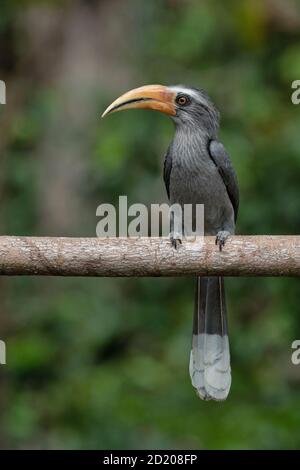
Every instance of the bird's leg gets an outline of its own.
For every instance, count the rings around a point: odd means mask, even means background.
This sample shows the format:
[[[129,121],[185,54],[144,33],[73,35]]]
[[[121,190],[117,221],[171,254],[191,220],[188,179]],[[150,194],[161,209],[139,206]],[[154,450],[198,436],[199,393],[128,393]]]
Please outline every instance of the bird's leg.
[[[172,247],[177,250],[182,243],[182,238],[180,238],[174,234],[171,233],[170,235],[170,239]]]
[[[175,229],[174,214],[173,210],[170,215],[170,239],[172,247],[177,250],[182,243],[182,233],[177,232]]]
[[[219,250],[222,251],[222,249],[224,246],[227,239],[230,235],[230,232],[226,230],[222,230],[217,233],[215,241],[215,244],[219,246]]]

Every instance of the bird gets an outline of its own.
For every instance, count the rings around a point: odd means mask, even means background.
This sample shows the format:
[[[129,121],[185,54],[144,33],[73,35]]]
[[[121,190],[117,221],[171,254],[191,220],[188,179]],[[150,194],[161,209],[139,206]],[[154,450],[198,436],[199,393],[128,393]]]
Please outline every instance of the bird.
[[[239,204],[239,191],[237,175],[228,153],[218,137],[220,121],[220,114],[207,92],[200,88],[182,85],[169,86],[159,85],[146,85],[128,91],[115,100],[103,113],[102,118],[117,111],[132,109],[149,109],[158,111],[169,116],[175,124],[175,133],[166,153],[164,161],[163,176],[170,204],[178,204],[182,207],[186,204],[204,204],[204,235],[215,236],[216,249],[222,250],[228,237],[235,233]],[[199,397],[204,400],[224,401],[227,397],[231,386],[231,371],[224,280],[221,276],[197,276],[196,283],[192,341],[189,366],[191,381]],[[171,225],[170,238],[173,249],[179,249],[183,239],[173,232]]]

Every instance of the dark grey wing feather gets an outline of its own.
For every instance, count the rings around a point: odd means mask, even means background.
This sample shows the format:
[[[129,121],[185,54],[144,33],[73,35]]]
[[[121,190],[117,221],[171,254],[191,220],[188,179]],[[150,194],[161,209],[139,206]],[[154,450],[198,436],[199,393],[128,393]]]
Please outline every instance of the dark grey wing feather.
[[[211,140],[209,146],[209,152],[212,159],[217,167],[226,187],[228,195],[232,204],[234,211],[236,222],[238,212],[239,204],[239,191],[237,177],[236,173],[233,166],[230,158],[223,144],[215,140]]]
[[[168,196],[169,199],[170,197],[170,178],[172,167],[172,156],[170,151],[168,150],[165,157],[164,164],[164,170],[163,175],[166,188]]]

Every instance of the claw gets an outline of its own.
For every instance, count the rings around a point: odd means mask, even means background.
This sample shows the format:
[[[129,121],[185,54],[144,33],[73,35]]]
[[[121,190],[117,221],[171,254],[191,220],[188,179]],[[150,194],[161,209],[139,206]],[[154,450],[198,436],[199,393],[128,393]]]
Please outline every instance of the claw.
[[[171,244],[174,249],[177,250],[182,243],[182,240],[179,238],[170,237]]]
[[[230,234],[229,232],[224,230],[225,231],[219,231],[216,236],[215,243],[215,244],[219,246],[219,250],[222,251],[222,249],[225,245],[226,241]]]

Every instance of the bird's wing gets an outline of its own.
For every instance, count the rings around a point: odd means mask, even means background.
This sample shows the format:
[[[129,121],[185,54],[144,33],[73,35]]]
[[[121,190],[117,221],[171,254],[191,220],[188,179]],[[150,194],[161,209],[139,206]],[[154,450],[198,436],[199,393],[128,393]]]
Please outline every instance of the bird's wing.
[[[222,143],[215,140],[211,140],[209,146],[209,152],[212,159],[217,167],[220,174],[226,187],[228,195],[232,204],[234,210],[235,220],[236,222],[238,212],[239,202],[239,191],[237,177],[236,173],[232,164],[231,160]]]
[[[164,168],[163,175],[166,188],[168,196],[169,199],[170,197],[170,178],[172,166],[172,157],[171,153],[168,148],[168,150],[165,156],[164,164]]]

